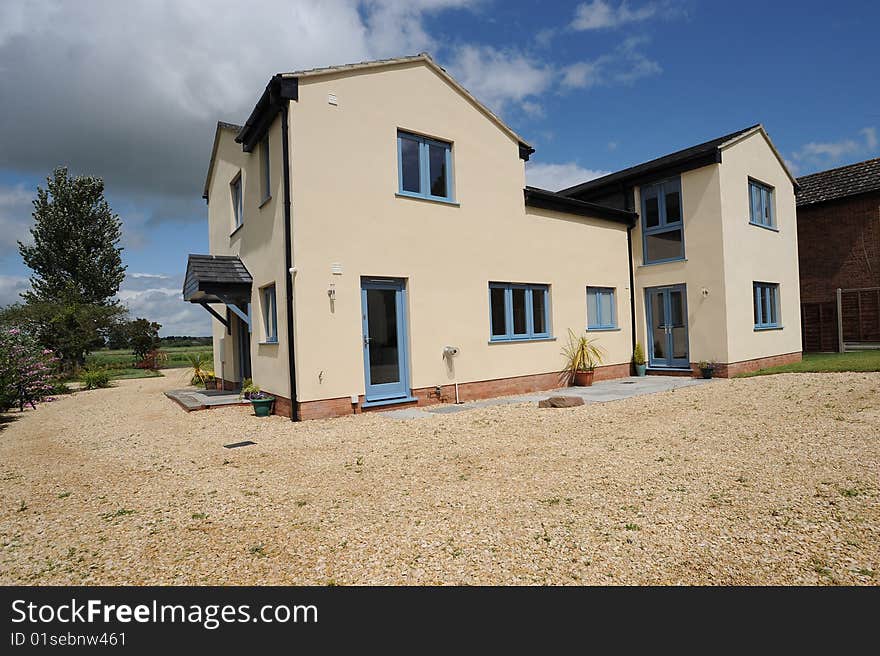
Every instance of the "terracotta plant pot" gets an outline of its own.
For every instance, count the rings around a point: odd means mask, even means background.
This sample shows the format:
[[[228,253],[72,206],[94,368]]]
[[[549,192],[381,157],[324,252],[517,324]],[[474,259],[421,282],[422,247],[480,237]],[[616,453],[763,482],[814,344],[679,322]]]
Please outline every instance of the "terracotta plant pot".
[[[574,373],[573,380],[573,386],[591,386],[593,382],[594,375],[594,371],[578,371]]]

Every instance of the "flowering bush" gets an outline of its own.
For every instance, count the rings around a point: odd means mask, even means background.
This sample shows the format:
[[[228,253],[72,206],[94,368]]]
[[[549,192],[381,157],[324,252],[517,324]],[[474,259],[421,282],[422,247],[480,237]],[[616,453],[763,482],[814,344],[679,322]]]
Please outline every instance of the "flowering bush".
[[[57,366],[57,359],[51,350],[41,348],[32,337],[16,328],[0,330],[0,412],[17,405],[21,412],[27,404],[35,407],[38,402],[49,400],[55,385],[54,372]]]

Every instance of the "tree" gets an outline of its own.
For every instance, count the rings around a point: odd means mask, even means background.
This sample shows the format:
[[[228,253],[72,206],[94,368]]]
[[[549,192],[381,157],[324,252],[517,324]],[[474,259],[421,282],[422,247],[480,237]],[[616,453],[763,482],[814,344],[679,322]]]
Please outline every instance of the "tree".
[[[41,345],[57,354],[61,368],[67,372],[85,364],[86,356],[92,349],[104,345],[107,331],[125,313],[125,309],[118,305],[85,304],[62,299],[58,302],[45,302],[32,300],[24,304],[11,305],[0,312],[0,324],[19,327],[35,337]]]
[[[150,352],[155,350],[159,347],[160,341],[158,332],[161,328],[161,324],[142,318],[137,318],[126,323],[125,328],[128,340],[128,346],[133,352],[139,361],[145,360]]]
[[[40,348],[32,337],[18,328],[3,328],[0,332],[0,413],[16,404],[21,412],[27,404],[35,408],[37,403],[49,397],[53,390],[54,356],[50,350]]]
[[[58,302],[62,299],[78,304],[112,305],[118,302],[113,300],[124,278],[125,270],[121,257],[121,220],[111,210],[104,196],[104,184],[102,179],[89,176],[69,177],[67,167],[58,167],[47,179],[47,189],[38,188],[33,213],[35,224],[30,230],[34,243],[28,246],[19,241],[19,251],[25,263],[35,273],[31,278],[31,290],[23,294],[26,301]]]
[[[111,327],[126,313],[115,297],[126,272],[121,257],[121,223],[104,198],[104,182],[97,177],[69,177],[66,167],[58,167],[47,179],[47,189],[38,188],[33,210],[34,226],[30,229],[34,244],[18,243],[20,253],[26,265],[32,269],[31,289],[21,295],[27,303],[11,306],[2,312],[17,325],[27,329],[41,344],[58,355],[62,367],[68,370],[85,364],[86,353],[103,344]]]

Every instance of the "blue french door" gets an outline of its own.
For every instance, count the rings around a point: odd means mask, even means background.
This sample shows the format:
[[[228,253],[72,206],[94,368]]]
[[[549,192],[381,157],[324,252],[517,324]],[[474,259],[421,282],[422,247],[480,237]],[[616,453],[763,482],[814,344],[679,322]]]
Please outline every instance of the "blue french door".
[[[653,368],[690,368],[688,341],[686,285],[678,285],[649,288],[645,289],[649,344],[649,365]]]
[[[367,402],[373,402],[406,398],[410,396],[408,369],[407,332],[405,293],[405,283],[402,279],[363,278],[361,282],[363,337],[365,377],[365,397]]]

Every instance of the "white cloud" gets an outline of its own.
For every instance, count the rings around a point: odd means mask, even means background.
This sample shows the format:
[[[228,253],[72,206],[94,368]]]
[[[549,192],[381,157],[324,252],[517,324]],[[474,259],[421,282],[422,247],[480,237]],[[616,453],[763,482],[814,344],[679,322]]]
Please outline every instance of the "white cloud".
[[[130,318],[142,317],[162,324],[160,334],[164,336],[175,335],[206,336],[211,334],[211,316],[200,306],[185,302],[182,297],[182,276],[174,276],[161,273],[136,273],[127,275],[116,297],[128,308]]]
[[[658,5],[654,3],[649,3],[633,10],[625,0],[616,7],[605,0],[594,0],[578,5],[571,27],[576,30],[581,31],[601,29],[618,27],[630,23],[644,21],[656,15],[658,11]]]
[[[513,102],[533,115],[538,106],[534,99],[553,85],[556,73],[550,66],[536,62],[520,52],[499,50],[489,46],[464,45],[456,50],[449,65],[450,73],[469,91],[494,111],[502,112]]]
[[[30,287],[28,278],[20,276],[0,275],[0,307],[15,303],[22,301],[20,294]]]
[[[58,164],[68,164],[74,172],[98,175],[107,180],[108,192],[183,198],[198,202],[216,120],[244,121],[272,73],[434,50],[439,45],[424,27],[425,19],[445,10],[469,7],[480,0],[266,0],[257,7],[233,0],[180,0],[158,3],[148,0],[65,2],[42,0],[4,0],[0,5],[0,97],[4,101],[0,123],[0,168],[44,175]],[[244,37],[260,43],[249,47],[232,47]]]
[[[548,163],[527,162],[526,167],[527,185],[555,191],[566,188],[606,175],[609,171],[585,169],[573,162],[559,164]]]
[[[805,144],[792,154],[788,161],[793,172],[803,170],[827,168],[848,160],[853,160],[860,157],[867,157],[875,153],[878,147],[877,128],[872,126],[859,130],[860,138],[844,138],[837,141],[811,142]]]
[[[622,84],[630,85],[639,79],[662,73],[662,67],[655,61],[650,59],[643,53],[641,48],[649,40],[638,37],[628,37],[610,53],[601,56],[591,61],[585,61],[572,64],[562,69],[561,84],[563,88],[588,88],[598,85]]]

